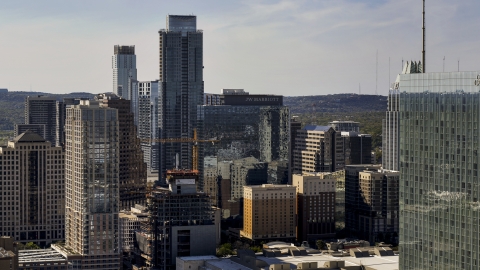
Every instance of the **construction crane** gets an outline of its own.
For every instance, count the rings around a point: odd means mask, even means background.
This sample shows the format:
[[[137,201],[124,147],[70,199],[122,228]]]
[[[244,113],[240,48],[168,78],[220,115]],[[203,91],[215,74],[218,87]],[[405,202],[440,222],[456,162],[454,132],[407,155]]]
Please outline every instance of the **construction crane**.
[[[163,143],[193,143],[192,156],[193,170],[198,170],[198,158],[199,156],[198,143],[211,143],[213,144],[217,142],[220,142],[220,140],[201,140],[197,138],[197,130],[193,128],[193,138],[175,138],[153,139],[141,139],[141,142],[153,143],[153,142],[165,144]]]

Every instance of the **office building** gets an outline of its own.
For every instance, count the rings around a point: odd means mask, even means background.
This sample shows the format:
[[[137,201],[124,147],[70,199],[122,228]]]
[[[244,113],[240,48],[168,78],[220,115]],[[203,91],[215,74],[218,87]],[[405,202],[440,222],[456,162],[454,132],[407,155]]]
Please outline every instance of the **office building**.
[[[241,213],[243,190],[243,185],[259,185],[268,183],[275,184],[288,184],[289,126],[289,108],[283,105],[283,97],[270,95],[238,95],[221,95],[221,99],[224,105],[210,106],[199,106],[198,123],[199,136],[203,139],[216,139],[220,141],[214,144],[208,143],[200,143],[199,164],[206,164],[205,160],[213,157],[217,160],[219,189],[224,190],[218,193],[222,195],[221,202],[229,202],[221,205],[222,210],[229,209],[232,215]],[[205,190],[205,179],[213,169],[200,166],[200,190]],[[227,187],[231,188],[228,192]]]
[[[65,98],[61,101],[57,102],[56,109],[56,146],[61,146],[65,149],[65,128],[66,112],[66,108],[71,105],[78,105],[80,102],[80,100],[86,100],[90,99],[86,97],[83,97],[79,98]]]
[[[243,228],[240,232],[240,236],[255,241],[276,241],[274,240],[294,241],[296,236],[295,231],[296,195],[296,187],[289,185],[284,185],[265,184],[256,186],[244,186],[244,224]]]
[[[203,104],[204,89],[203,74],[203,32],[196,27],[196,16],[190,15],[167,15],[166,28],[159,31],[159,100],[158,117],[159,138],[192,138],[197,119],[197,106]],[[178,168],[192,168],[192,143],[166,143],[161,145],[160,158],[160,185],[165,186],[164,174],[166,170],[176,168],[176,157],[178,153]]]
[[[349,121],[331,121],[333,122],[329,122],[329,126],[332,126],[336,132],[354,132],[359,133],[360,131],[360,124],[359,122]]]
[[[27,130],[9,142],[7,146],[0,146],[0,166],[2,173],[0,173],[0,205],[2,209],[0,213],[0,235],[12,236],[16,241],[22,243],[33,242],[42,247],[57,241],[62,241],[64,237],[65,212],[65,171],[64,154],[61,147],[52,147],[51,143],[47,141],[39,135]]]
[[[131,90],[131,82],[137,79],[136,59],[135,50],[135,46],[119,45],[114,45],[114,55],[112,58],[113,80],[113,92],[119,96],[125,99],[130,100],[132,95]]]
[[[44,124],[15,124],[14,127],[14,137],[16,137],[25,132],[28,130],[29,130],[39,135],[43,138],[47,137],[46,136],[46,125]]]
[[[158,138],[158,107],[159,105],[158,100],[159,86],[158,81],[135,81],[133,84],[132,108],[134,115],[135,122],[138,132],[138,137],[141,141],[141,147],[144,157],[144,161],[147,165],[147,169],[149,173],[158,172],[159,168],[159,144],[153,140]]]
[[[480,113],[480,70],[471,72],[454,72],[410,74],[400,74],[396,81],[400,95],[400,236],[400,269],[477,269],[480,261],[480,234],[479,213],[478,209],[480,194],[478,182],[479,147]]]
[[[65,229],[66,238],[64,251],[66,254],[78,256],[83,268],[108,269],[120,269],[118,218],[120,207],[119,191],[120,151],[119,118],[117,109],[100,106],[99,101],[81,100],[79,105],[74,105],[67,108],[65,129],[66,137],[66,148],[65,161],[66,177],[65,184],[66,188]]]
[[[50,97],[44,96],[38,95],[40,96],[28,96],[25,101],[25,124],[45,125],[45,139],[55,146],[56,140],[56,105],[57,101],[54,97]]]
[[[399,172],[382,170],[380,165],[350,165],[346,167],[345,181],[346,213],[346,222],[345,227],[354,235],[361,239],[368,241],[373,245],[377,242],[386,242],[392,244],[398,244],[399,222]]]
[[[297,231],[296,233],[297,241],[307,241],[314,245],[317,239],[335,238],[335,220],[336,188],[336,181],[335,176],[331,173],[307,173],[302,175],[294,174],[292,180],[297,192],[297,207],[296,211],[297,219]]]
[[[194,256],[215,255],[217,243],[217,229],[219,220],[215,219],[214,210],[211,205],[209,195],[197,192],[198,171],[186,170],[168,170],[166,176],[170,188],[158,188],[149,193],[147,199],[147,206],[148,216],[147,220],[141,222],[140,229],[136,233],[136,242],[135,246],[136,258],[136,264],[134,269],[145,267],[149,269],[173,269],[178,256]]]
[[[293,174],[301,174],[311,172],[334,172],[343,169],[345,165],[343,147],[343,142],[340,132],[336,132],[333,127],[327,126],[306,125],[303,129],[297,130],[297,135],[295,143],[295,149],[293,149]]]
[[[343,151],[344,155],[345,165],[364,164],[372,164],[372,138],[370,134],[360,134],[356,132],[341,132],[341,136],[343,141]]]
[[[119,152],[120,156],[119,161],[119,178],[120,204],[119,206],[121,210],[129,209],[137,204],[145,204],[145,197],[147,178],[147,170],[146,165],[143,160],[143,153],[140,146],[140,141],[137,136],[137,130],[134,124],[134,116],[131,110],[131,105],[130,101],[122,98],[112,93],[98,94],[95,99],[100,102],[100,106],[116,109],[118,110],[119,134]]]
[[[293,151],[296,147],[296,143],[297,131],[300,130],[302,125],[298,118],[298,116],[292,116],[290,120],[290,135],[289,156],[289,182],[287,183],[291,184],[292,182],[292,178],[293,172],[292,174],[293,168]]]

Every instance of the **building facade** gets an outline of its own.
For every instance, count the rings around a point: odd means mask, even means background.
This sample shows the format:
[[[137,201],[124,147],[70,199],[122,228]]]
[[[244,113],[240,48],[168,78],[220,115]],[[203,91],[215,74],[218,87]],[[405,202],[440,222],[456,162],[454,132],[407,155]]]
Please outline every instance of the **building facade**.
[[[331,173],[309,173],[301,175],[295,173],[292,180],[297,192],[297,207],[296,211],[297,219],[297,231],[296,233],[297,241],[307,241],[314,244],[316,240],[335,237],[335,220],[336,190],[336,177]]]
[[[302,124],[299,120],[297,116],[292,116],[290,120],[290,135],[289,156],[289,180],[288,184],[292,184],[292,178],[293,172],[292,174],[293,168],[293,151],[296,147],[296,143],[297,131],[301,129]]]
[[[134,124],[134,116],[131,110],[131,105],[130,101],[111,93],[97,95],[96,98],[102,107],[117,109],[118,113],[119,133],[119,152],[120,156],[119,161],[119,173],[120,209],[127,210],[136,205],[145,203],[145,198],[147,179],[147,167],[143,160],[144,156],[140,146],[140,140],[137,136],[137,130]]]
[[[136,58],[135,51],[135,46],[119,45],[114,45],[114,55],[112,58],[113,80],[113,92],[119,96],[125,99],[130,100],[132,95],[131,90],[131,85],[132,81],[137,80]]]
[[[203,76],[203,32],[196,27],[196,16],[167,15],[167,28],[159,30],[159,99],[158,118],[159,138],[192,138],[197,119],[197,106],[203,104],[204,87]],[[160,185],[164,186],[168,184],[164,180],[166,170],[176,168],[176,157],[178,153],[179,168],[192,168],[192,143],[168,143],[160,145],[160,169],[159,174]]]
[[[400,248],[402,255],[400,259],[400,269],[477,269],[480,261],[479,243],[480,239],[479,206],[480,190],[478,182],[478,168],[480,147],[479,143],[480,117],[480,71],[458,72],[407,74],[397,76],[398,88],[400,95],[400,223]]]
[[[349,121],[331,121],[333,122],[329,122],[329,126],[332,126],[336,132],[354,132],[359,133],[360,131],[360,124],[359,122]]]
[[[343,169],[345,165],[343,147],[343,141],[341,137],[341,133],[334,130],[333,127],[327,126],[318,126],[308,125],[297,131],[297,135],[295,143],[295,149],[293,149],[293,174],[299,174],[311,172],[334,172]]]
[[[255,241],[283,240],[288,241],[294,241],[295,237],[296,187],[289,185],[284,185],[265,184],[256,186],[244,186],[244,224],[243,228],[240,232],[240,236]]]
[[[387,170],[399,171],[399,160],[400,152],[399,145],[400,141],[399,134],[400,136],[399,127],[400,122],[399,115],[399,93],[398,89],[390,89],[388,96],[388,105],[387,110],[385,114],[386,119],[383,119],[382,130],[382,167]]]
[[[341,136],[343,141],[343,149],[344,155],[345,165],[364,164],[372,164],[372,138],[370,134],[360,134],[356,132],[341,132]]]
[[[159,100],[158,102],[159,85],[158,81],[135,81],[133,84],[132,109],[134,113],[135,121],[135,125],[137,126],[138,136],[141,141],[141,146],[144,156],[144,161],[147,165],[148,172],[158,172],[159,168],[159,144],[153,140],[159,138],[158,123],[158,112]]]
[[[120,269],[119,237],[118,226],[119,222],[118,215],[120,209],[119,186],[120,155],[119,130],[119,118],[117,109],[100,106],[99,101],[81,100],[79,105],[73,105],[66,109],[66,122],[65,126],[66,140],[66,149],[65,160],[66,178],[65,182],[66,198],[65,219],[66,249],[71,255],[75,254],[81,257],[83,268],[109,269]]]
[[[25,124],[45,125],[45,139],[55,146],[56,140],[56,105],[57,101],[56,98],[52,97],[43,96],[39,95],[40,96],[30,96],[26,97],[25,104]]]
[[[65,218],[65,176],[64,153],[60,147],[52,147],[51,143],[46,140],[39,135],[30,131],[26,131],[8,142],[7,146],[0,147],[0,204],[2,208],[0,212],[0,235],[7,235],[22,243],[33,242],[42,247],[57,241],[62,241],[65,236],[64,232]]]

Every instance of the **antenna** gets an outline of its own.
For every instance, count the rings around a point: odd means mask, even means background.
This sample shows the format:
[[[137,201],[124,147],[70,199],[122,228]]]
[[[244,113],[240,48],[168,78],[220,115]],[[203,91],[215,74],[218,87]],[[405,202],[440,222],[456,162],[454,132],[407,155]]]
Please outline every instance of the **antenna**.
[[[423,44],[422,57],[422,70],[424,74],[426,71],[425,54],[425,45],[426,37],[425,39],[426,34],[425,27],[425,0],[423,0],[423,11],[422,15],[423,19],[423,26],[422,30],[423,36],[423,41],[422,46]]]
[[[460,60],[458,58],[458,73],[459,71],[459,64]]]
[[[361,95],[361,86],[359,82],[359,95]]]
[[[389,81],[388,88],[386,89],[390,89],[391,85],[391,81],[390,80],[391,80],[390,67],[390,56],[389,58]]]
[[[376,57],[376,84],[375,95],[377,95],[378,91],[378,50],[377,48]]]
[[[445,72],[445,57],[444,55],[443,62],[443,72]]]

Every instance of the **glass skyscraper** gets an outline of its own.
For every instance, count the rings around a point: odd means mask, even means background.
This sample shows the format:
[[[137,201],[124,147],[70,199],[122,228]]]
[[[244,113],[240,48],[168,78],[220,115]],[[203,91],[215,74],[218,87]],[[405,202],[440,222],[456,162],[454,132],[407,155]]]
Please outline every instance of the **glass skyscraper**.
[[[480,187],[478,179],[480,118],[480,71],[472,72],[405,74],[399,75],[396,86],[400,93],[400,208],[400,269],[479,269],[480,259],[479,247],[480,243]]]
[[[197,106],[203,104],[204,87],[203,78],[203,32],[196,29],[196,16],[167,15],[167,29],[159,30],[159,99],[158,118],[159,138],[192,138],[197,119]],[[162,178],[164,171],[175,168],[177,153],[180,168],[192,168],[192,143],[166,143],[161,145],[159,166],[160,184],[165,186],[166,182]]]

